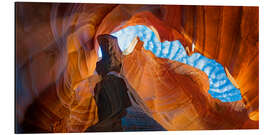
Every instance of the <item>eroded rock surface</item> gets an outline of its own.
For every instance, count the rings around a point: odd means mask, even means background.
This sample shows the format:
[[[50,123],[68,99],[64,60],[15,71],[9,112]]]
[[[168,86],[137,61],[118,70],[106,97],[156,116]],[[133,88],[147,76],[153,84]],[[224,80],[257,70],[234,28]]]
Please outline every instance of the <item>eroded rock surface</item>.
[[[16,128],[16,132],[83,132],[89,127],[94,125],[98,122],[97,107],[94,97],[94,87],[101,78],[94,73],[96,67],[98,43],[97,36],[101,34],[109,34],[130,25],[145,25],[154,30],[161,40],[179,40],[183,45],[191,50],[193,42],[195,46],[194,52],[190,51],[190,53],[198,52],[209,58],[214,59],[227,68],[232,77],[238,85],[243,97],[244,109],[242,103],[235,102],[231,103],[222,103],[210,97],[207,91],[208,87],[207,76],[202,72],[187,65],[177,62],[159,58],[141,48],[140,43],[130,55],[125,56],[122,73],[143,99],[152,112],[154,119],[167,130],[194,129],[223,129],[258,128],[259,109],[258,111],[259,88],[258,65],[259,61],[258,52],[258,7],[225,7],[203,6],[139,5],[66,4],[34,3],[16,3]]]

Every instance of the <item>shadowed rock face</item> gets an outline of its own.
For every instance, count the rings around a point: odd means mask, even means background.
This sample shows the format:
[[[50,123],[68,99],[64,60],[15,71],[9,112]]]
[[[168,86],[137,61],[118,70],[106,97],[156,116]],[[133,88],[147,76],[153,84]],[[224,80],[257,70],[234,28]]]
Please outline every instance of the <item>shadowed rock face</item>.
[[[98,122],[98,108],[94,96],[94,88],[101,78],[94,73],[97,61],[98,35],[111,33],[131,25],[145,25],[155,30],[161,41],[170,40],[168,41],[179,40],[183,45],[191,50],[193,42],[195,45],[194,52],[190,51],[190,53],[198,52],[209,58],[214,59],[228,69],[231,76],[239,86],[243,99],[240,103],[222,103],[211,98],[207,92],[208,87],[207,78],[202,72],[184,64],[159,58],[144,50],[139,47],[133,52],[123,58],[123,71],[121,72],[132,86],[144,100],[147,105],[152,111],[153,118],[167,130],[194,129],[217,129],[258,128],[258,120],[259,114],[258,101],[258,65],[259,61],[258,52],[258,7],[252,7],[177,6],[165,5],[124,5],[78,4],[16,3],[16,127],[16,132],[82,132]],[[100,68],[103,73],[109,72]],[[115,71],[120,70],[111,66]]]
[[[102,50],[102,58],[97,64],[96,71],[97,69],[98,74],[102,76],[101,81],[97,83],[94,89],[95,95],[95,99],[98,109],[98,114],[99,122],[95,125],[88,128],[87,131],[120,131],[137,130],[153,130],[157,130],[159,129],[164,130],[157,122],[147,115],[144,111],[137,102],[137,101],[141,99],[134,99],[137,98],[131,90],[127,85],[128,81],[125,82],[125,77],[121,77],[119,76],[113,75],[113,73],[118,74],[120,73],[122,66],[122,53],[120,50],[116,37],[107,34],[103,35],[99,35],[98,40]],[[145,123],[152,122],[152,125],[145,124],[146,127],[143,127],[139,120],[133,119],[137,117],[141,117],[141,122]],[[131,101],[140,106],[131,106]],[[126,116],[128,106],[132,110],[128,112],[128,116]],[[134,111],[134,108],[141,111],[141,113]],[[121,124],[122,118],[126,121]],[[133,114],[141,115],[142,116],[131,115]],[[135,123],[135,125],[129,124],[131,123]],[[129,95],[127,94],[129,90]]]
[[[105,35],[101,35],[97,38],[99,42],[102,52],[102,58],[101,60],[97,62],[96,69],[97,73],[103,76],[104,76],[111,71],[120,72],[122,65],[122,54],[117,42],[117,38],[108,34],[103,34]]]
[[[97,63],[96,70],[98,74],[102,76],[101,81],[97,83],[94,89],[95,95],[95,99],[98,109],[98,114],[99,122],[94,126],[89,128],[88,131],[123,131],[121,124],[121,119],[126,113],[126,108],[131,105],[130,100],[127,93],[128,89],[123,79],[114,75],[107,74],[113,71],[119,73],[121,69],[122,63],[122,58],[121,60],[122,55],[117,42],[117,38],[107,34],[105,35],[99,35],[98,40],[101,47],[103,56],[101,60]]]
[[[123,79],[115,76],[113,75],[104,75],[101,81],[97,83],[94,90],[95,92],[95,99],[98,109],[98,114],[99,122],[88,130],[89,131],[123,131],[121,124],[121,118],[125,116],[126,112],[126,108],[130,106],[131,105],[130,100],[127,94],[127,90],[128,90],[125,83]]]
[[[161,125],[150,117],[139,108],[131,106],[132,107],[127,108],[127,112],[126,116],[121,119],[122,121],[122,126],[124,131],[166,131]]]

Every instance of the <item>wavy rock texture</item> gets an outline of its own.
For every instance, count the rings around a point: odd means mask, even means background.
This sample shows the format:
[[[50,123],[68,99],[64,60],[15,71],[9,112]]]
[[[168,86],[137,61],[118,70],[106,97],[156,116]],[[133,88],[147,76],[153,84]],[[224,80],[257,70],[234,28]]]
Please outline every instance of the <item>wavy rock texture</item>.
[[[70,4],[64,5],[24,3],[17,3],[16,9],[17,13],[16,50],[16,73],[17,77],[16,84],[17,85],[16,92],[16,116],[18,124],[24,123],[22,129],[17,124],[17,131],[24,130],[24,132],[81,132],[98,121],[97,116],[97,108],[91,92],[95,85],[94,81],[87,81],[94,72],[97,59],[96,51],[92,43],[96,28],[102,19],[115,5]],[[38,7],[40,12],[35,12]],[[38,127],[36,131],[34,127]]]
[[[204,56],[198,53],[194,53],[189,57],[185,49],[181,43],[177,40],[172,42],[168,41],[160,42],[155,34],[150,29],[143,25],[137,25],[135,26],[130,26],[112,34],[118,38],[119,45],[122,51],[123,50],[125,55],[126,55],[132,52],[135,44],[137,40],[136,36],[145,43],[143,46],[146,50],[153,52],[155,56],[168,59],[177,61],[191,66],[201,70],[207,74],[209,82],[209,88],[208,92],[213,98],[217,98],[223,102],[231,102],[238,101],[242,99],[241,93],[239,89],[239,86],[235,85],[234,86],[235,82],[232,77],[227,77],[226,73],[230,75],[228,71],[220,64],[215,61]],[[101,54],[99,51],[99,57]],[[228,80],[231,79],[232,81]]]
[[[131,5],[68,4],[60,4],[16,3],[16,128],[16,132],[81,132],[98,122],[97,109],[93,96],[93,89],[99,78],[94,72],[97,59],[98,44],[96,39],[98,35],[111,33],[131,25],[145,25],[154,30],[161,41],[167,40],[171,41],[179,40],[187,50],[192,50],[192,42],[195,46],[194,51],[189,51],[190,54],[198,52],[209,58],[214,59],[228,69],[228,72],[240,88],[245,107],[243,110],[241,103],[222,103],[210,97],[207,91],[208,87],[207,76],[202,72],[187,65],[177,62],[159,58],[138,46],[134,52],[126,56],[123,72],[127,77],[129,81],[153,112],[153,118],[167,130],[190,129],[226,129],[249,128],[258,128],[258,119],[259,115],[258,104],[258,64],[259,60],[258,53],[258,7],[221,7],[205,6]]]
[[[259,60],[258,53],[258,7],[232,7],[228,6],[226,7],[204,6],[156,6],[141,6],[141,9],[136,6],[130,6],[129,10],[123,5],[119,5],[109,14],[104,19],[101,24],[102,27],[98,29],[98,34],[114,32],[122,28],[133,25],[145,25],[155,30],[161,41],[169,40],[168,41],[180,40],[189,54],[196,52],[198,52],[211,59],[214,59],[228,69],[229,72],[232,76],[234,78],[229,80],[235,80],[241,91],[243,99],[250,114],[250,118],[258,122],[259,115],[258,111],[259,99],[258,95],[259,90],[258,71]],[[195,45],[194,52],[190,52],[193,43]],[[110,23],[110,20],[115,20],[115,23]],[[132,16],[129,20],[125,18]],[[121,13],[121,17],[116,13]],[[123,12],[128,10],[130,12]],[[120,22],[126,22],[124,24]]]
[[[144,100],[147,105],[152,111],[154,119],[160,123],[164,127],[168,130],[191,129],[233,129],[242,128],[242,124],[249,119],[246,111],[239,102],[229,103],[224,103],[211,97],[209,93],[207,92],[209,88],[208,78],[206,74],[200,70],[179,62],[161,58],[157,58],[152,52],[144,50],[141,40],[136,46],[133,52],[125,57],[123,65],[124,67],[122,74],[124,74],[133,87]],[[239,107],[239,110],[234,109]]]

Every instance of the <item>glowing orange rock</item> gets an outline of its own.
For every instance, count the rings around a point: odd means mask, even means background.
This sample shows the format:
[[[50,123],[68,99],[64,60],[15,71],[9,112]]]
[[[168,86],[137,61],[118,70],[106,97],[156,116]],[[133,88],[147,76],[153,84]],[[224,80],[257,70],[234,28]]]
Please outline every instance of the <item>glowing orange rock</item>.
[[[92,42],[95,32],[97,26],[105,15],[115,6],[113,5],[93,5],[89,4],[69,5],[65,6],[80,9],[72,11],[69,16],[57,15],[54,18],[52,14],[62,12],[68,12],[65,8],[51,4],[17,3],[16,9],[17,13],[22,10],[24,14],[21,16],[18,15],[17,26],[18,28],[16,32],[17,36],[16,52],[18,57],[16,62],[17,86],[16,91],[17,95],[16,106],[16,113],[17,131],[26,132],[81,132],[98,121],[97,116],[97,108],[91,90],[95,85],[94,81],[99,79],[94,77],[93,82],[88,82],[94,72],[97,59],[97,55]],[[27,15],[38,18],[45,21],[41,25],[35,24],[35,20],[30,19],[27,23]],[[37,8],[44,9],[39,12],[32,12]],[[27,29],[30,29],[31,34],[28,35]],[[68,18],[71,22],[66,22]],[[94,10],[87,10],[91,8]],[[43,33],[49,33],[48,35]],[[40,38],[45,38],[44,40]]]
[[[120,5],[111,12],[104,20],[101,24],[98,30],[98,34],[113,32],[131,25],[145,25],[154,30],[156,35],[160,38],[161,41],[167,40],[171,41],[175,40],[179,40],[190,53],[198,52],[209,58],[214,59],[228,69],[228,71],[233,79],[239,87],[243,97],[242,101],[250,114],[258,116],[258,99],[259,99],[258,95],[259,89],[258,84],[258,64],[259,60],[258,53],[258,7],[235,7],[225,6],[227,7],[203,6],[154,6],[155,8],[144,7],[140,12],[134,12],[140,9],[136,6],[129,10],[131,12],[122,13],[123,5]],[[125,17],[115,16],[118,12],[126,15]],[[116,21],[113,24],[109,23],[111,19]],[[191,49],[194,43],[194,51]],[[120,22],[125,22],[124,24]]]
[[[189,129],[217,129],[258,128],[259,111],[258,106],[258,65],[259,61],[258,52],[258,7],[222,7],[196,6],[120,5],[78,4],[77,12],[71,12],[72,4],[61,5],[55,9],[54,4],[16,3],[16,87],[16,119],[20,125],[23,121],[25,129],[30,129],[34,132],[81,132],[98,121],[96,114],[97,109],[93,97],[92,90],[99,79],[94,73],[97,57],[97,51],[98,45],[95,38],[100,34],[107,34],[131,25],[145,25],[154,30],[161,40],[180,40],[184,47],[189,49],[191,54],[195,52],[201,53],[209,58],[214,59],[228,69],[231,77],[239,87],[244,100],[232,103],[224,103],[212,98],[208,93],[208,78],[203,72],[181,63],[155,57],[151,52],[145,50],[138,44],[134,52],[125,56],[123,73],[129,81],[153,112],[153,117],[168,130]],[[54,16],[51,11],[57,10],[59,14]],[[192,42],[196,46],[192,52]],[[38,7],[40,12],[35,12]]]
[[[191,129],[233,129],[242,128],[242,124],[248,119],[247,113],[242,102],[228,103],[223,103],[220,101],[212,98],[208,92],[209,86],[207,75],[203,72],[188,65],[166,59],[156,57],[152,52],[144,50],[143,44],[140,40],[131,54],[125,56],[124,61],[122,74],[125,75],[132,86],[144,100],[147,105],[152,111],[154,119],[156,120],[164,127],[168,130]]]

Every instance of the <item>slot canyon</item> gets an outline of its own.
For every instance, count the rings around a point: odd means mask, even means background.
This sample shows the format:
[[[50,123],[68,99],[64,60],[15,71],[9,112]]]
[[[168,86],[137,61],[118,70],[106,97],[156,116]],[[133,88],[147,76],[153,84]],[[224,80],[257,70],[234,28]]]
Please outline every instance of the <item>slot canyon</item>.
[[[100,43],[97,38],[101,35],[110,34],[118,40],[113,45],[119,46],[122,52],[121,57],[122,61],[120,73],[128,87],[135,91],[147,109],[142,109],[134,107],[128,107],[125,115],[121,120],[122,125],[113,125],[121,127],[122,131],[161,131],[239,129],[259,129],[259,8],[243,6],[208,6],[174,5],[107,4],[67,3],[32,3],[16,2],[15,7],[16,64],[15,69],[16,76],[15,101],[15,133],[66,132],[97,132],[103,130],[96,127],[100,125],[99,108],[95,96],[95,88],[102,78],[97,71],[96,64],[107,57],[100,56]],[[229,86],[220,90],[223,81]],[[210,80],[219,80],[219,75],[222,80],[216,84]],[[128,103],[123,99],[115,103]],[[214,70],[217,66],[221,68]]]

